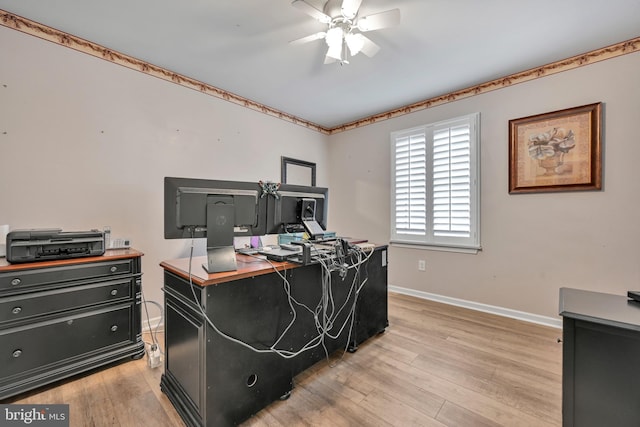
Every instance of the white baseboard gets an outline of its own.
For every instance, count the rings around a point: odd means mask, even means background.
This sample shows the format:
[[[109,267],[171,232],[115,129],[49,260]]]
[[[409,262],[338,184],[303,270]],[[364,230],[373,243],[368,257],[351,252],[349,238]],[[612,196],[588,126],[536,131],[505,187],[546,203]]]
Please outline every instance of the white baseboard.
[[[419,298],[443,303],[497,315],[511,318],[528,322],[561,329],[562,327],[562,320],[553,318],[491,305],[434,294],[426,292],[414,290],[406,288],[389,285],[388,290],[394,292]]]
[[[142,332],[149,332],[152,330],[156,331],[156,325],[157,327],[158,323],[162,321],[162,317],[160,316],[156,316],[158,317],[150,318],[148,322],[143,310],[142,323]],[[164,325],[165,324],[161,323],[158,327],[157,332],[162,332],[164,329]]]
[[[430,300],[447,304],[515,319],[560,329],[562,328],[562,320],[553,318],[491,305],[439,295],[431,293],[400,287],[389,285],[387,290],[397,293],[412,296],[423,299]],[[149,322],[143,315],[142,328],[142,332],[148,332],[152,329],[155,329],[157,324],[163,319],[159,316],[149,319]],[[158,328],[158,332],[162,332],[165,326],[161,323]]]

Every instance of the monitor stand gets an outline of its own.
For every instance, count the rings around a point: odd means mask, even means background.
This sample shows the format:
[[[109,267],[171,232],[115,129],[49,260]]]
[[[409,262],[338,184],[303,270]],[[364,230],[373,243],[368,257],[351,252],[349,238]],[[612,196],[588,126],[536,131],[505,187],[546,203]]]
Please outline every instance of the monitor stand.
[[[222,247],[213,247],[207,248],[207,263],[202,264],[203,268],[209,273],[213,273],[231,271],[237,270],[236,255],[234,246],[226,246]]]
[[[207,263],[203,264],[203,268],[209,273],[232,271],[237,270],[236,257],[234,243],[234,229],[235,209],[233,204],[217,203],[212,202],[207,204]]]

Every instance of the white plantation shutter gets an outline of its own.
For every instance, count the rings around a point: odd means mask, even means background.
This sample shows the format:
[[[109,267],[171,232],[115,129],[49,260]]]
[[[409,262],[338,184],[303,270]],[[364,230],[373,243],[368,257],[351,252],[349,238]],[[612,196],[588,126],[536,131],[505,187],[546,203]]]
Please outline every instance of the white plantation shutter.
[[[426,228],[426,199],[425,195],[426,185],[426,142],[424,132],[398,138],[395,148],[396,169],[395,180],[396,205],[395,209],[396,227],[401,233],[413,235],[424,235]]]
[[[471,248],[479,248],[479,150],[479,114],[472,115],[411,129],[392,133],[391,137],[392,153],[392,242]]]
[[[466,124],[461,126],[438,129],[434,131],[433,140],[433,214],[434,222],[433,228],[435,236],[454,236],[469,237],[471,221],[470,190],[470,126]]]

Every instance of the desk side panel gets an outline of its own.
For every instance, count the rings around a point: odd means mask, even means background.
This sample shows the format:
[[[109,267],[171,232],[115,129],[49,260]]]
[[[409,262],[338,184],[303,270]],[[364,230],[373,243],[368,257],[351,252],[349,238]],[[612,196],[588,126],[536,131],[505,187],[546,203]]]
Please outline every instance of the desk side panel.
[[[564,324],[572,323],[567,332],[573,335],[573,339],[564,343],[566,355],[564,361],[563,395],[563,425],[568,426],[593,427],[608,425],[623,426],[637,426],[640,419],[640,382],[635,374],[635,366],[640,359],[640,333],[585,321],[575,320]]]
[[[376,249],[367,263],[362,266],[360,272],[362,279],[366,278],[367,280],[362,289],[358,298],[357,309],[356,328],[352,346],[355,348],[368,339],[384,331],[389,324],[388,319],[388,255],[387,246]]]
[[[166,344],[165,374],[162,379],[161,386],[187,425],[225,426],[238,424],[247,419],[272,402],[289,393],[292,387],[291,371],[287,360],[271,352],[260,352],[273,344],[291,317],[283,288],[282,280],[275,274],[262,275],[214,285],[193,287],[184,279],[170,272],[165,272]],[[198,308],[201,303],[204,313]],[[244,342],[246,346],[233,340]]]
[[[575,385],[574,381],[575,375],[575,320],[571,318],[563,317],[563,355],[562,392],[562,415],[564,427],[572,427],[575,425],[574,420],[574,406]]]
[[[271,273],[206,287],[206,313],[211,323],[206,326],[206,372],[207,396],[206,415],[207,425],[234,425],[247,419],[272,402],[289,393],[293,387],[289,360],[269,351],[292,318],[284,289],[283,279],[279,275]]]
[[[197,419],[203,419],[203,413],[202,409],[206,391],[204,381],[204,351],[205,329],[202,317],[168,293],[165,297],[165,374],[161,382],[171,382],[172,386],[165,391],[169,396],[181,413],[192,413]]]

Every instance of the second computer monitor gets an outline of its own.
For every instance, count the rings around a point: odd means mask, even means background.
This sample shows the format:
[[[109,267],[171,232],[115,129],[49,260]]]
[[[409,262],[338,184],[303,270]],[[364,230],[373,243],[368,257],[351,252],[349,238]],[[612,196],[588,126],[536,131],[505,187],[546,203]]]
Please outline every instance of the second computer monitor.
[[[314,221],[324,230],[326,230],[327,222],[328,198],[328,189],[323,187],[304,186],[288,184],[282,184],[277,192],[277,196],[270,196],[267,209],[268,213],[267,218],[267,234],[278,234],[300,232],[306,231],[302,221]]]

